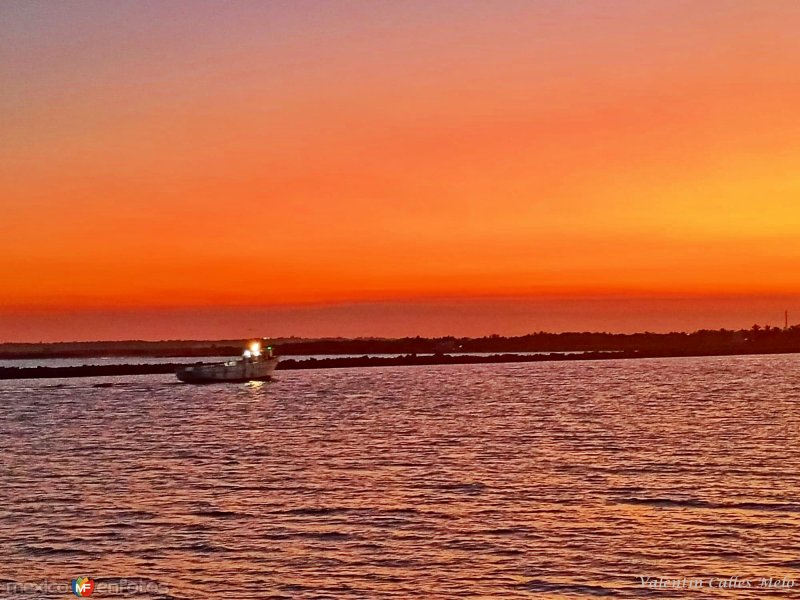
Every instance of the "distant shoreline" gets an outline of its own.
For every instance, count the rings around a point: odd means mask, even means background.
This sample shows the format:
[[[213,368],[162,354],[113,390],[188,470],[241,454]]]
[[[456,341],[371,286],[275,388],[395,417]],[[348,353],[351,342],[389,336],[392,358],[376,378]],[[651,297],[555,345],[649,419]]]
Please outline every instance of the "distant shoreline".
[[[286,358],[279,363],[277,370],[298,370],[309,369],[452,365],[581,361],[622,359],[627,360],[654,358],[675,358],[793,354],[798,352],[777,350],[770,352],[759,351],[747,352],[699,352],[666,353],[635,351],[604,351],[575,354],[552,353],[535,355],[506,353],[481,356],[462,354],[407,355],[388,357],[369,356],[338,358],[309,358],[301,360]],[[0,367],[0,380],[120,376],[135,375],[169,374],[186,365],[182,363],[163,363],[159,364],[137,364],[17,367]]]
[[[749,329],[731,330],[701,330],[693,332],[651,333],[564,332],[560,333],[540,332],[510,337],[495,335],[474,338],[449,336],[432,338],[418,337],[392,338],[267,338],[267,344],[272,345],[281,356],[333,356],[449,354],[501,354],[571,352],[633,352],[661,355],[713,355],[800,352],[800,326],[782,328],[756,325]],[[225,340],[180,340],[146,341],[141,340],[39,343],[0,343],[0,360],[33,360],[129,357],[170,358],[239,357],[248,340],[229,339]]]

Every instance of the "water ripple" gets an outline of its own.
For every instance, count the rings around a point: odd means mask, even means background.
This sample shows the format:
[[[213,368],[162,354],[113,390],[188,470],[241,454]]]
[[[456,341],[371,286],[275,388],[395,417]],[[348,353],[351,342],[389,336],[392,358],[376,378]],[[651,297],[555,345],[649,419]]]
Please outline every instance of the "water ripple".
[[[527,598],[774,597],[796,593],[796,588],[687,590],[649,587],[641,582],[687,578],[793,578],[800,583],[800,465],[799,356],[777,356],[327,370],[285,372],[268,384],[194,387],[160,376],[59,381],[0,381],[0,546],[5,567],[2,583],[56,581],[87,575],[108,586],[132,583],[124,595],[144,599],[192,599],[223,595],[242,600],[261,598]]]

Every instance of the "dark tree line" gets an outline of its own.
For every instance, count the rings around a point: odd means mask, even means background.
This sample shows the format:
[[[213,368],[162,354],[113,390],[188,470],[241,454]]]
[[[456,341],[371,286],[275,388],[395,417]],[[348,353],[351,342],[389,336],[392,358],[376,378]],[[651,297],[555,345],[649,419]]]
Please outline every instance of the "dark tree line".
[[[650,332],[630,334],[583,332],[553,333],[541,332],[520,336],[508,337],[496,335],[477,338],[444,337],[440,338],[360,339],[349,340],[344,339],[290,342],[279,346],[278,351],[284,355],[315,354],[386,354],[484,352],[498,353],[507,352],[623,351],[636,351],[648,353],[688,353],[775,352],[800,351],[800,326],[785,329],[755,326],[748,330],[702,330],[691,333],[676,332],[663,334]]]
[[[546,352],[635,352],[651,355],[713,354],[800,352],[800,325],[786,329],[755,325],[747,330],[703,330],[692,332],[615,334],[611,333],[583,332],[551,333],[542,332],[510,337],[495,335],[477,338],[455,337],[428,338],[412,337],[393,339],[372,338],[307,340],[295,338],[274,341],[276,353],[285,356],[299,355],[430,354]],[[178,341],[146,342],[137,341],[119,342],[52,344],[17,344],[0,346],[0,358],[42,358],[108,356],[235,356],[241,354],[245,340],[195,342]]]

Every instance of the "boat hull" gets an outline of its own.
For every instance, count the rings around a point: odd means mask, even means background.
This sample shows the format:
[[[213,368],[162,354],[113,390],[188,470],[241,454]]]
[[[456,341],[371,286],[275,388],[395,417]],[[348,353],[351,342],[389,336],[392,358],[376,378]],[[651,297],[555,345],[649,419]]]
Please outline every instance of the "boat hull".
[[[278,363],[278,358],[273,358],[255,361],[243,360],[228,363],[188,365],[177,370],[176,375],[178,379],[186,383],[217,383],[221,382],[238,383],[250,381],[269,380]]]

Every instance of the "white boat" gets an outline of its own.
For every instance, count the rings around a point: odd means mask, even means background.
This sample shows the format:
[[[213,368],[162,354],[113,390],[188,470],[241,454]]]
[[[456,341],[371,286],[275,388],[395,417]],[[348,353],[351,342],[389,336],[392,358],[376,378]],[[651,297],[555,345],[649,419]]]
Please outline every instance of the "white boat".
[[[257,380],[266,380],[270,378],[278,363],[279,359],[273,356],[272,348],[268,346],[266,354],[262,352],[260,342],[252,342],[243,354],[242,358],[222,363],[199,363],[179,368],[176,372],[178,379],[186,383],[242,382]]]

